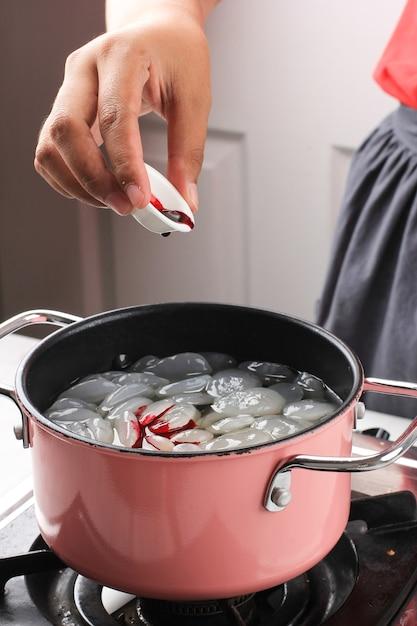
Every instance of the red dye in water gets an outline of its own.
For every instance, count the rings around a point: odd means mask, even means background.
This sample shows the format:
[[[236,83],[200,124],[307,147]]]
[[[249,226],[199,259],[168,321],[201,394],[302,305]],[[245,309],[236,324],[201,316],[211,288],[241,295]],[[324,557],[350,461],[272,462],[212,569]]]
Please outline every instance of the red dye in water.
[[[142,446],[144,435],[143,429],[141,427],[138,421],[131,420],[131,424],[137,436],[136,440],[132,446],[132,448],[139,448]]]
[[[152,195],[151,196],[150,202],[154,208],[155,208],[167,217],[173,221],[179,223],[189,226],[190,230],[194,228],[194,224],[192,220],[185,213],[181,211],[172,211],[165,208],[159,200],[159,199]]]
[[[148,405],[139,406],[134,413],[137,420],[131,420],[131,424],[137,438],[135,442],[133,443],[132,448],[137,449],[142,447],[143,441],[145,439],[153,446],[152,442],[145,436],[145,427],[148,426],[152,433],[157,434],[168,439],[175,434],[187,429],[196,427],[196,423],[192,419],[181,426],[171,430],[169,422],[164,421],[163,416],[176,405],[174,404],[169,406],[158,415],[150,414],[144,417],[143,414]]]
[[[143,406],[139,406],[134,413],[137,418],[139,418],[147,407],[147,405],[141,405]]]
[[[152,423],[156,420],[163,416],[166,413],[176,405],[174,404],[171,405],[167,407],[167,408],[157,415],[151,414],[145,415],[144,418],[141,414],[138,419],[139,425],[142,427],[150,425]]]
[[[149,425],[149,429],[155,434],[168,437],[184,430],[195,428],[196,424],[192,419],[186,423],[176,428],[172,428],[168,422],[161,420],[160,422],[159,420]]]

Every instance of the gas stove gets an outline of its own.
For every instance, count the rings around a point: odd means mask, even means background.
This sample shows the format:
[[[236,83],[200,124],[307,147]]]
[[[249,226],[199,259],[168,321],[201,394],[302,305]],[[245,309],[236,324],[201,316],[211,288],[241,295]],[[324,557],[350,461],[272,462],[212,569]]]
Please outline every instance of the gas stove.
[[[137,598],[108,589],[68,568],[44,543],[38,535],[33,506],[30,500],[0,530],[0,591],[4,587],[4,594],[0,596],[0,626],[122,626],[229,626],[318,626],[323,623],[329,626],[417,626],[417,452],[414,448],[394,466],[365,474],[353,476],[353,486],[350,519],[344,534],[331,552],[317,565],[303,575],[282,585],[253,594],[224,600],[193,602],[170,602],[144,598]],[[357,454],[364,454],[387,445],[384,440],[356,434],[353,447]]]

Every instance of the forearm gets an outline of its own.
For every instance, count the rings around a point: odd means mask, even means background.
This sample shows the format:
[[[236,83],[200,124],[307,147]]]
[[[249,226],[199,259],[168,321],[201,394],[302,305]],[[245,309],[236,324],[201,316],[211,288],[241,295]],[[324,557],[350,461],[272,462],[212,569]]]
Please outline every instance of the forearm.
[[[122,0],[106,0],[106,16],[107,30],[109,31],[124,27],[135,22],[148,11],[153,10],[167,6],[171,8],[177,7],[187,11],[203,25],[209,14],[220,0]]]

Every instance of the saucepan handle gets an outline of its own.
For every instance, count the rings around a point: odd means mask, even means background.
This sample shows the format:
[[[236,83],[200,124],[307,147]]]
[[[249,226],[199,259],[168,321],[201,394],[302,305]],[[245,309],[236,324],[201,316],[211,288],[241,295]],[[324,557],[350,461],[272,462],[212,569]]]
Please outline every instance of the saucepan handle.
[[[25,327],[36,324],[45,324],[59,326],[64,326],[81,320],[82,318],[73,315],[55,311],[45,310],[31,310],[14,316],[0,324],[0,339]],[[21,410],[22,418],[22,425],[15,426],[14,430],[17,438],[22,439],[24,448],[29,447],[28,428],[27,418]],[[0,383],[0,393],[9,397],[14,401],[21,411],[16,399],[14,387]]]
[[[382,468],[398,460],[413,444],[417,439],[417,417],[415,417],[404,432],[388,447],[376,454],[358,457],[326,457],[310,455],[297,455],[286,460],[277,467],[270,480],[265,494],[264,507],[269,511],[274,512],[284,510],[291,500],[291,470],[296,468],[309,470],[339,472],[363,472]],[[413,383],[386,380],[375,378],[367,378],[364,382],[363,391],[412,397],[417,398],[417,384]]]

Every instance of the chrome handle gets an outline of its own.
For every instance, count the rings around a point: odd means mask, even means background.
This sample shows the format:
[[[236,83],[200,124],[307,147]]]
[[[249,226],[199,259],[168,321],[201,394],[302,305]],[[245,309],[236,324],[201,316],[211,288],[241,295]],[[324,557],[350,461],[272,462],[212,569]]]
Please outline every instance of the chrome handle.
[[[27,326],[35,324],[48,324],[60,326],[64,326],[81,320],[83,318],[72,315],[55,311],[45,310],[32,310],[18,314],[0,324],[0,339]]]
[[[45,324],[59,326],[64,326],[81,320],[83,318],[69,314],[47,310],[31,310],[14,316],[0,324],[0,339],[25,327],[36,324]],[[14,431],[17,438],[22,440],[25,448],[29,447],[29,440],[28,423],[27,418],[21,410],[16,398],[14,388],[0,383],[0,393],[12,399],[20,410],[22,417],[22,425],[15,425]]]
[[[416,416],[407,428],[396,441],[379,453],[358,458],[348,457],[326,457],[310,455],[297,455],[288,459],[276,468],[269,482],[264,499],[264,506],[268,511],[275,512],[285,509],[291,499],[291,470],[296,468],[320,471],[345,472],[363,472],[382,468],[398,460],[413,444],[417,439],[417,418]],[[369,378],[364,381],[363,391],[404,396],[417,397],[417,384],[373,378]]]

